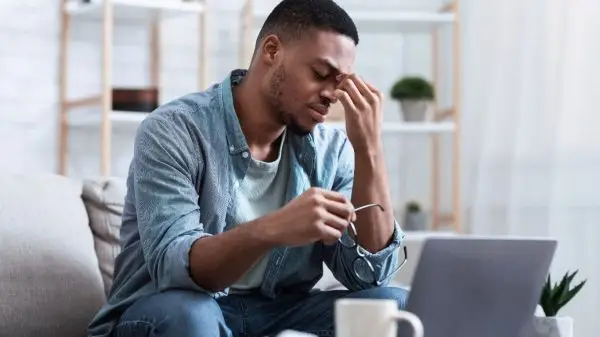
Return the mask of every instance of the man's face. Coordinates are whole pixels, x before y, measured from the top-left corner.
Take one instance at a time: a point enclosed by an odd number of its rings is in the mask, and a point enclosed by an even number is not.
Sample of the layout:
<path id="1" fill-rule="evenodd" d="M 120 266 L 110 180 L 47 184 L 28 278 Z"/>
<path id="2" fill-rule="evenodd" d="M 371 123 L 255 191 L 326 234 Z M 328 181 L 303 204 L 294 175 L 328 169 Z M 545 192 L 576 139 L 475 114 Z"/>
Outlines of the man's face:
<path id="1" fill-rule="evenodd" d="M 263 55 L 267 60 L 269 68 L 265 83 L 268 99 L 278 113 L 278 117 L 291 131 L 301 135 L 307 134 L 319 123 L 324 122 L 330 106 L 336 100 L 335 89 L 344 76 L 351 73 L 355 57 L 356 47 L 353 40 L 348 37 L 334 32 L 324 31 L 316 31 L 302 39 L 282 44 L 277 38 L 267 39 L 263 52 L 268 51 L 267 55 Z M 273 44 L 270 48 L 269 43 Z"/>

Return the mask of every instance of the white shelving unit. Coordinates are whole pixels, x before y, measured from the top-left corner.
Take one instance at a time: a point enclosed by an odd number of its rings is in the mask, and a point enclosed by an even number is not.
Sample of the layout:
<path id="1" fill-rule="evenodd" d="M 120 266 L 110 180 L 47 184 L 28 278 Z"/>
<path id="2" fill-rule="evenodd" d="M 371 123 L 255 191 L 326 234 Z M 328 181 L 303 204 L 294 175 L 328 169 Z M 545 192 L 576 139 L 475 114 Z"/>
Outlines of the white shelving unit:
<path id="1" fill-rule="evenodd" d="M 431 175 L 432 183 L 432 230 L 439 230 L 442 223 L 450 223 L 454 232 L 461 232 L 461 194 L 460 190 L 461 180 L 461 172 L 460 161 L 461 155 L 460 132 L 460 53 L 458 0 L 453 0 L 436 11 L 430 11 L 374 10 L 348 11 L 349 15 L 353 18 L 360 32 L 395 32 L 403 34 L 420 33 L 430 33 L 434 56 L 432 62 L 433 82 L 437 90 L 441 82 L 438 67 L 439 52 L 437 47 L 439 40 L 439 29 L 449 27 L 453 30 L 453 68 L 454 80 L 452 86 L 453 106 L 448 109 L 441 109 L 435 106 L 436 113 L 433 122 L 422 123 L 416 122 L 405 123 L 401 122 L 383 122 L 383 133 L 427 134 L 431 137 L 433 162 Z M 241 10 L 240 44 L 239 67 L 246 68 L 250 64 L 256 37 L 255 30 L 259 29 L 267 18 L 269 11 L 264 12 L 255 8 L 253 0 L 245 0 Z M 452 163 L 453 169 L 452 184 L 453 204 L 451 214 L 443 214 L 440 210 L 440 137 L 441 133 L 452 133 L 453 139 Z M 344 121 L 327 122 L 335 127 L 344 128 Z"/>
<path id="2" fill-rule="evenodd" d="M 159 25 L 161 19 L 187 15 L 197 16 L 199 23 L 199 44 L 200 56 L 198 60 L 198 88 L 203 89 L 208 86 L 207 6 L 204 0 L 61 0 L 61 25 L 59 74 L 60 78 L 60 107 L 59 173 L 66 176 L 68 163 L 68 135 L 71 127 L 83 125 L 100 125 L 101 133 L 100 145 L 101 149 L 101 175 L 110 176 L 111 152 L 111 136 L 113 123 L 138 123 L 148 114 L 138 112 L 112 111 L 112 75 L 113 27 L 118 24 L 134 24 L 148 26 L 150 35 L 150 88 L 158 88 L 160 84 L 160 42 Z M 98 21 L 102 34 L 101 44 L 102 64 L 99 70 L 102 84 L 97 95 L 73 99 L 68 98 L 68 86 L 67 79 L 71 25 L 71 20 Z M 101 111 L 89 113 L 71 110 L 98 105 Z"/>
<path id="3" fill-rule="evenodd" d="M 194 1 L 170 0 L 109 0 L 108 3 L 112 3 L 116 10 L 113 14 L 113 18 L 115 22 L 122 22 L 129 23 L 133 21 L 142 22 L 152 20 L 158 12 L 162 18 L 178 16 L 184 14 L 194 13 L 199 14 L 204 12 L 206 8 L 204 2 Z M 104 0 L 92 0 L 88 2 L 73 0 L 67 0 L 65 9 L 68 14 L 72 16 L 78 16 L 87 19 L 91 19 L 100 21 L 104 20 Z"/>
<path id="4" fill-rule="evenodd" d="M 381 31 L 385 32 L 394 31 L 405 33 L 415 32 L 420 33 L 436 29 L 443 25 L 452 25 L 455 21 L 455 14 L 452 12 L 431 12 L 409 11 L 392 10 L 386 11 L 362 11 L 348 11 L 349 15 L 352 17 L 360 32 L 374 32 Z M 261 23 L 265 21 L 270 12 L 256 11 L 251 19 L 256 23 Z M 248 5 L 245 9 L 250 7 Z"/>

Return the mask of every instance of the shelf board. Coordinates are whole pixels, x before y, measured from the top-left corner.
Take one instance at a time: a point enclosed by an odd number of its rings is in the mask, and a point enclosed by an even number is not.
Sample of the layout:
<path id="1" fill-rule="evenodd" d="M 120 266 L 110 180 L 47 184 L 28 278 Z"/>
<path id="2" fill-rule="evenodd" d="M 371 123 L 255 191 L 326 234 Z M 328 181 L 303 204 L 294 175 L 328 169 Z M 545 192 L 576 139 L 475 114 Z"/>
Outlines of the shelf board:
<path id="1" fill-rule="evenodd" d="M 384 122 L 382 125 L 382 133 L 448 133 L 455 131 L 455 124 L 452 122 L 442 122 L 436 123 L 424 122 Z M 70 113 L 69 121 L 69 125 L 73 127 L 90 126 L 100 126 L 101 122 L 101 113 L 94 109 L 91 111 L 75 111 Z M 109 114 L 109 118 L 113 125 L 137 125 L 148 116 L 149 113 L 140 112 L 118 111 L 113 111 Z M 326 122 L 323 124 L 339 129 L 345 129 L 345 122 Z"/>
<path id="2" fill-rule="evenodd" d="M 413 11 L 392 10 L 388 11 L 347 11 L 352 18 L 357 26 L 361 31 L 422 32 L 427 32 L 439 27 L 455 23 L 456 18 L 455 14 L 451 12 L 439 12 Z M 255 25 L 262 25 L 269 13 L 267 12 L 257 12 L 253 17 Z"/>
<path id="3" fill-rule="evenodd" d="M 448 25 L 454 23 L 455 19 L 454 13 L 419 12 L 397 11 L 391 11 L 365 12 L 362 11 L 354 13 L 349 13 L 360 29 L 367 30 L 385 30 L 407 32 L 424 32 L 429 31 L 444 25 Z"/>
<path id="4" fill-rule="evenodd" d="M 95 109 L 85 112 L 81 111 L 74 111 L 69 114 L 69 126 L 74 127 L 94 126 L 98 127 L 101 126 L 102 119 L 101 112 Z M 136 126 L 150 114 L 148 113 L 140 112 L 118 111 L 112 111 L 109 115 L 109 119 L 113 125 L 131 125 Z"/>
<path id="5" fill-rule="evenodd" d="M 386 122 L 384 121 L 382 125 L 382 133 L 386 134 L 389 133 L 449 133 L 455 131 L 455 124 L 452 122 Z M 340 129 L 345 129 L 345 122 L 327 122 L 324 124 Z"/>
<path id="6" fill-rule="evenodd" d="M 152 20 L 157 13 L 162 17 L 170 17 L 187 14 L 197 14 L 203 12 L 205 8 L 204 2 L 196 0 L 185 1 L 181 0 L 109 0 L 113 5 L 113 13 L 115 22 L 146 22 Z M 91 0 L 88 2 L 84 2 L 77 0 L 69 0 L 66 6 L 66 10 L 70 15 L 92 20 L 102 20 L 103 16 L 103 4 L 104 0 Z"/>

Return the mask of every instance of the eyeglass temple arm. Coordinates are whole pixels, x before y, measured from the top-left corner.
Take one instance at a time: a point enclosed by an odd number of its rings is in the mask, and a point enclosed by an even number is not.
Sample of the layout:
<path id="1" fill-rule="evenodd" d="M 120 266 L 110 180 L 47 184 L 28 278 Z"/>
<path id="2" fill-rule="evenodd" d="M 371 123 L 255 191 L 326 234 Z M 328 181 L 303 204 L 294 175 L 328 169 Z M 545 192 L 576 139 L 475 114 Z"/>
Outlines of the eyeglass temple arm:
<path id="1" fill-rule="evenodd" d="M 364 209 L 377 206 L 378 207 L 379 207 L 381 211 L 384 211 L 384 207 L 379 204 L 375 203 L 371 203 L 373 204 L 368 204 L 355 208 L 354 211 L 357 212 Z"/>
<path id="2" fill-rule="evenodd" d="M 403 245 L 403 248 L 404 258 L 400 264 L 391 272 L 382 279 L 378 280 L 377 283 L 379 285 L 395 275 L 404 265 L 407 261 L 408 258 L 407 253 L 407 249 L 406 245 Z"/>
<path id="3" fill-rule="evenodd" d="M 375 203 L 371 203 L 373 204 L 368 204 L 355 208 L 354 211 L 357 212 L 364 209 L 371 207 L 375 207 L 375 206 L 379 207 L 383 212 L 384 210 L 384 209 L 382 205 Z M 356 238 L 358 235 L 354 224 L 351 220 L 349 223 L 352 231 L 352 233 Z"/>

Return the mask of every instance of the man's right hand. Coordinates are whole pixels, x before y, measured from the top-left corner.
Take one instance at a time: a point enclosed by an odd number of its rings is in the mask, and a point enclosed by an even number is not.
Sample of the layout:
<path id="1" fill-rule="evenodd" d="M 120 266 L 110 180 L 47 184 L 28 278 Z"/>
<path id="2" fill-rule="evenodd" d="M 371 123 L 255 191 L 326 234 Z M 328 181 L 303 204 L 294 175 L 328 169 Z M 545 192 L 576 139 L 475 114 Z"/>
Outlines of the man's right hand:
<path id="1" fill-rule="evenodd" d="M 275 246 L 299 246 L 321 241 L 327 243 L 334 243 L 339 239 L 351 220 L 355 220 L 354 207 L 342 194 L 316 188 L 312 188 L 277 211 L 216 235 L 207 236 L 195 241 L 190 252 L 190 270 L 193 280 L 203 288 L 212 291 L 222 290 L 229 286 L 239 279 L 265 254 Z"/>
<path id="2" fill-rule="evenodd" d="M 349 221 L 354 221 L 356 217 L 353 206 L 349 200 L 340 193 L 318 188 L 311 188 L 290 202 L 280 209 L 264 217 L 264 225 L 265 233 L 275 245 L 298 246 L 307 244 L 322 240 L 326 243 L 332 243 L 339 239 L 349 224 Z"/>

